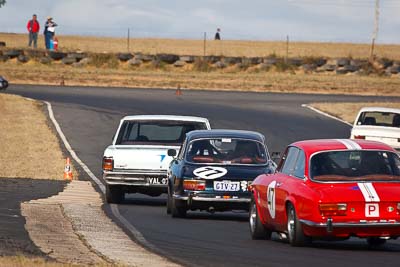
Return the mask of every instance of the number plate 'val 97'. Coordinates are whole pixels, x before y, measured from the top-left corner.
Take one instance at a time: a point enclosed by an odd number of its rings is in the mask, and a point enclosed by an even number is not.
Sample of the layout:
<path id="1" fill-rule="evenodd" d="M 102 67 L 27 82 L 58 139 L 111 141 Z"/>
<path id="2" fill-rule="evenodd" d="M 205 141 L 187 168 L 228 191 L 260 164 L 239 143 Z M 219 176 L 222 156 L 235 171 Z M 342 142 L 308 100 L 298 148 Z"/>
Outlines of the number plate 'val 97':
<path id="1" fill-rule="evenodd" d="M 146 180 L 148 184 L 159 185 L 166 185 L 168 182 L 168 178 L 161 178 L 155 177 L 157 178 L 146 178 Z"/>
<path id="2" fill-rule="evenodd" d="M 239 191 L 240 189 L 240 182 L 226 181 L 214 181 L 214 190 L 217 191 Z"/>

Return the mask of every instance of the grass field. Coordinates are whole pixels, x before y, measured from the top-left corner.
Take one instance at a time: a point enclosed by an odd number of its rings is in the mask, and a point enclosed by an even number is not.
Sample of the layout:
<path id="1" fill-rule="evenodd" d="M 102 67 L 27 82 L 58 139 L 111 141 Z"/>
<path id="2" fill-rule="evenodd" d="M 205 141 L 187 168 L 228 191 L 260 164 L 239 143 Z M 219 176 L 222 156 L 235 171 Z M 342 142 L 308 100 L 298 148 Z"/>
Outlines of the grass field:
<path id="1" fill-rule="evenodd" d="M 0 257 L 0 267 L 25 267 L 29 266 L 40 267 L 77 267 L 77 265 L 68 264 L 64 264 L 55 262 L 48 262 L 41 258 L 29 258 L 22 256 L 15 256 L 13 257 Z"/>
<path id="2" fill-rule="evenodd" d="M 273 54 L 280 56 L 286 56 L 286 42 L 272 41 L 244 41 L 224 40 L 220 41 L 208 40 L 206 43 L 206 55 L 215 55 L 249 57 L 258 57 L 267 56 Z M 370 44 L 334 43 L 294 42 L 289 44 L 289 57 L 328 57 L 332 58 L 339 57 L 368 58 L 370 54 Z M 204 55 L 204 49 L 203 40 L 165 39 L 130 39 L 130 52 L 139 52 L 152 54 L 163 53 L 171 53 L 181 55 Z M 127 38 L 98 37 L 76 36 L 58 36 L 60 48 L 66 50 L 80 50 L 88 52 L 127 52 Z M 0 41 L 5 41 L 8 47 L 18 47 L 23 48 L 27 46 L 28 36 L 25 34 L 12 34 L 0 33 Z M 377 44 L 375 51 L 377 56 L 400 60 L 400 45 L 381 45 Z M 44 37 L 40 34 L 39 41 L 39 48 L 44 48 Z"/>
<path id="3" fill-rule="evenodd" d="M 123 265 L 119 264 L 112 264 L 104 263 L 106 264 L 88 265 L 72 264 L 60 263 L 53 261 L 46 261 L 45 259 L 37 257 L 38 258 L 31 258 L 23 256 L 9 256 L 5 257 L 0 257 L 0 267 L 90 267 L 88 266 L 95 267 L 123 267 Z"/>
<path id="4" fill-rule="evenodd" d="M 187 71 L 183 69 L 142 69 L 138 70 L 124 66 L 117 69 L 104 67 L 100 68 L 90 67 L 76 68 L 56 63 L 49 65 L 44 65 L 33 62 L 25 64 L 20 64 L 10 61 L 1 64 L 1 75 L 8 78 L 11 83 L 28 84 L 39 84 L 60 85 L 63 76 L 66 85 L 75 86 L 98 86 L 144 88 L 175 88 L 179 85 L 184 89 L 199 89 L 245 91 L 270 92 L 305 93 L 340 94 L 381 95 L 387 95 L 400 96 L 400 79 L 396 77 L 384 77 L 351 75 L 286 73 L 269 71 L 270 72 L 238 72 L 226 70 L 220 70 L 209 72 Z"/>
<path id="5" fill-rule="evenodd" d="M 47 124 L 47 119 L 42 110 L 43 104 L 35 101 L 23 98 L 19 96 L 0 94 L 0 110 L 1 114 L 0 119 L 0 167 L 0 177 L 17 178 L 57 179 L 63 179 L 63 173 L 65 160 L 63 157 L 59 143 L 56 137 Z"/>
<path id="6" fill-rule="evenodd" d="M 145 88 L 176 88 L 180 86 L 185 89 L 235 90 L 246 91 L 302 93 L 343 94 L 378 95 L 400 96 L 400 75 L 394 75 L 390 77 L 374 74 L 370 75 L 337 75 L 333 73 L 316 73 L 306 74 L 301 70 L 293 71 L 279 70 L 276 66 L 265 72 L 253 66 L 245 70 L 239 69 L 233 65 L 223 69 L 216 69 L 204 71 L 184 67 L 178 68 L 166 64 L 160 67 L 154 67 L 151 63 L 147 63 L 139 68 L 130 66 L 126 63 L 119 62 L 115 57 L 110 56 L 115 60 L 101 66 L 95 66 L 73 67 L 54 62 L 49 65 L 44 65 L 31 60 L 25 64 L 21 64 L 15 59 L 0 64 L 0 74 L 8 79 L 10 83 L 59 85 L 63 78 L 66 85 Z M 207 54 L 230 56 L 265 56 L 273 54 L 284 57 L 286 49 L 285 42 L 239 41 L 207 41 Z M 291 57 L 301 56 L 310 57 L 340 57 L 367 58 L 369 54 L 369 44 L 323 43 L 291 43 L 289 52 Z M 130 42 L 131 52 L 140 52 L 152 54 L 163 53 L 171 53 L 183 55 L 203 55 L 203 40 L 141 39 L 132 39 Z M 92 52 L 122 52 L 127 50 L 125 39 L 119 38 L 86 37 L 78 36 L 59 36 L 60 47 L 65 50 L 74 51 L 78 50 Z M 7 47 L 26 48 L 27 37 L 25 34 L 0 34 L 0 40 L 6 41 Z M 381 57 L 386 57 L 400 60 L 400 45 L 377 45 L 376 54 Z M 43 46 L 42 35 L 38 46 Z"/>

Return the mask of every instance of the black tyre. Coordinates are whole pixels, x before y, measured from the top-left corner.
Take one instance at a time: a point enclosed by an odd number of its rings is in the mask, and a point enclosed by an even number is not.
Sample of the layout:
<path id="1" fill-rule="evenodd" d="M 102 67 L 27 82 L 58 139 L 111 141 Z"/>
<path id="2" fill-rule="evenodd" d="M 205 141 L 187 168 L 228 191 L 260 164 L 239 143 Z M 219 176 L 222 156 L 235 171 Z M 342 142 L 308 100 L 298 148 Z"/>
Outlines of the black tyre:
<path id="1" fill-rule="evenodd" d="M 125 194 L 119 186 L 115 186 L 107 185 L 106 188 L 106 199 L 107 203 L 113 204 L 117 204 L 121 203 L 124 199 L 125 198 Z"/>
<path id="2" fill-rule="evenodd" d="M 4 55 L 9 57 L 10 58 L 15 58 L 22 54 L 23 53 L 22 50 L 13 50 L 15 49 L 7 51 L 4 54 Z"/>
<path id="3" fill-rule="evenodd" d="M 55 51 L 50 51 L 49 54 L 48 54 L 51 59 L 56 60 L 60 60 L 64 58 L 65 56 L 66 58 L 66 53 L 59 52 Z"/>
<path id="4" fill-rule="evenodd" d="M 269 230 L 265 228 L 260 219 L 256 204 L 254 200 L 252 199 L 250 206 L 249 223 L 251 236 L 253 240 L 266 239 L 270 239 L 271 237 L 272 231 Z"/>
<path id="5" fill-rule="evenodd" d="M 170 189 L 168 186 L 167 204 L 167 214 L 171 214 L 172 206 L 172 195 L 170 191 Z"/>
<path id="6" fill-rule="evenodd" d="M 370 247 L 379 247 L 385 244 L 386 243 L 386 239 L 382 239 L 377 237 L 369 237 L 371 238 L 367 238 L 367 242 Z"/>
<path id="7" fill-rule="evenodd" d="M 187 209 L 185 205 L 180 201 L 173 198 L 172 199 L 171 211 L 172 217 L 177 218 L 181 218 L 186 217 Z"/>
<path id="8" fill-rule="evenodd" d="M 310 243 L 311 242 L 311 238 L 304 235 L 300 221 L 298 220 L 296 212 L 294 207 L 290 202 L 287 206 L 287 216 L 288 220 L 287 222 L 288 240 L 291 246 L 303 246 Z"/>
<path id="9" fill-rule="evenodd" d="M 133 58 L 133 55 L 130 53 L 121 53 L 117 55 L 117 56 L 120 61 L 124 61 L 124 62 L 129 60 Z"/>

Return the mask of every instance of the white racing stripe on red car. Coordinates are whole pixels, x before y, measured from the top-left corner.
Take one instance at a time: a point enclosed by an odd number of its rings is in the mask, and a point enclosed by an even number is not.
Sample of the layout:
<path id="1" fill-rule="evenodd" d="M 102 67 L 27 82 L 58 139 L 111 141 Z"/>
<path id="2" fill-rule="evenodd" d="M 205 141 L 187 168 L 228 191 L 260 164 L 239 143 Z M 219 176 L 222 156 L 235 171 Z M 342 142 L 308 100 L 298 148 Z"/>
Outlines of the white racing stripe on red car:
<path id="1" fill-rule="evenodd" d="M 358 187 L 359 187 L 363 195 L 366 202 L 380 202 L 380 199 L 372 183 L 358 183 Z"/>
<path id="2" fill-rule="evenodd" d="M 344 145 L 345 145 L 347 149 L 352 150 L 362 150 L 361 146 L 357 143 L 351 140 L 347 139 L 335 139 L 340 142 Z"/>

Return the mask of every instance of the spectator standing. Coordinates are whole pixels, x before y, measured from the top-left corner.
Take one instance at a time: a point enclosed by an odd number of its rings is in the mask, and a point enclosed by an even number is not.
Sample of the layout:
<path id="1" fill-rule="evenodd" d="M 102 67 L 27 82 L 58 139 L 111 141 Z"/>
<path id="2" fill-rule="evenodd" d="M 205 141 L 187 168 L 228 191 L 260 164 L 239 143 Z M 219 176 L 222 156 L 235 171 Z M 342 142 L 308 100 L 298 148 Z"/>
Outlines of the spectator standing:
<path id="1" fill-rule="evenodd" d="M 216 34 L 215 33 L 215 38 L 213 39 L 217 40 L 221 40 L 220 32 L 220 28 L 218 28 Z"/>
<path id="2" fill-rule="evenodd" d="M 55 34 L 55 28 L 57 25 L 53 20 L 53 18 L 49 16 L 48 18 L 47 16 L 47 20 L 45 24 L 44 34 L 45 38 L 45 43 L 46 49 L 52 49 L 52 40 Z"/>
<path id="3" fill-rule="evenodd" d="M 33 14 L 32 19 L 28 21 L 27 25 L 27 29 L 29 33 L 29 41 L 28 46 L 31 47 L 33 42 L 33 47 L 36 48 L 37 48 L 37 43 L 38 33 L 40 29 L 40 25 L 37 19 L 37 15 L 35 14 Z"/>

